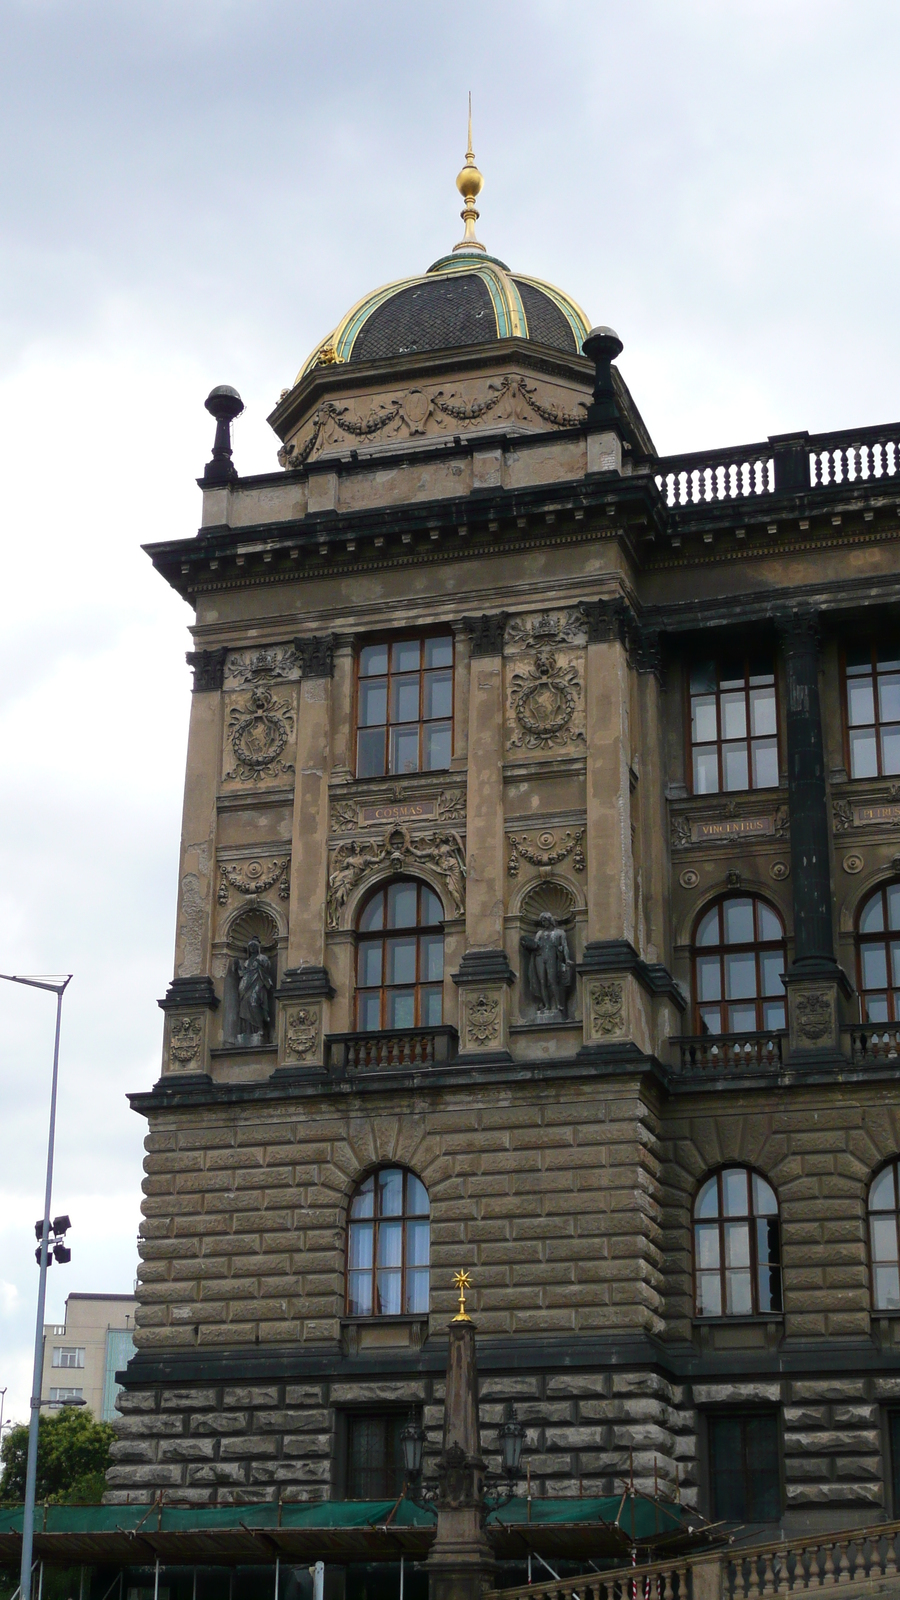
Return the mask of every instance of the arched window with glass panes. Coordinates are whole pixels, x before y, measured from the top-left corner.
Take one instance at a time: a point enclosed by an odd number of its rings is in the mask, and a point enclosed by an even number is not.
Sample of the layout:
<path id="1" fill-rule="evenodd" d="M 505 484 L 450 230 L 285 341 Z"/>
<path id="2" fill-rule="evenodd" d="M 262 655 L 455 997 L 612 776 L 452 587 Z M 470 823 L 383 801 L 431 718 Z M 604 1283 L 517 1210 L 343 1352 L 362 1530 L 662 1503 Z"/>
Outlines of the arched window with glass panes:
<path id="1" fill-rule="evenodd" d="M 696 1034 L 718 1035 L 785 1030 L 786 1023 L 783 975 L 786 963 L 785 929 L 778 912 L 761 898 L 749 895 L 728 897 L 717 902 L 701 916 L 695 931 L 692 952 Z"/>
<path id="2" fill-rule="evenodd" d="M 442 1022 L 443 970 L 443 908 L 439 897 L 426 883 L 411 879 L 401 879 L 379 887 L 366 899 L 357 922 L 356 1027 L 362 1032 L 439 1026 Z"/>
<path id="3" fill-rule="evenodd" d="M 858 985 L 862 1021 L 871 1025 L 900 1022 L 900 883 L 890 883 L 879 888 L 865 900 L 859 914 L 857 950 L 858 962 Z"/>
<path id="4" fill-rule="evenodd" d="M 729 1167 L 716 1172 L 703 1183 L 694 1205 L 694 1254 L 695 1314 L 699 1317 L 748 1316 L 782 1312 L 781 1256 L 778 1202 L 771 1185 L 757 1173 L 746 1167 Z"/>
<path id="5" fill-rule="evenodd" d="M 430 1204 L 426 1187 L 414 1173 L 402 1167 L 384 1166 L 369 1174 L 358 1186 L 352 1198 L 349 1213 L 347 1251 L 347 1314 L 360 1317 L 427 1314 L 429 1305 L 430 1229 Z"/>
<path id="6" fill-rule="evenodd" d="M 872 1275 L 872 1292 L 873 1308 L 878 1311 L 900 1311 L 900 1179 L 900 1162 L 893 1160 L 876 1175 L 871 1184 L 868 1197 L 869 1236 Z"/>

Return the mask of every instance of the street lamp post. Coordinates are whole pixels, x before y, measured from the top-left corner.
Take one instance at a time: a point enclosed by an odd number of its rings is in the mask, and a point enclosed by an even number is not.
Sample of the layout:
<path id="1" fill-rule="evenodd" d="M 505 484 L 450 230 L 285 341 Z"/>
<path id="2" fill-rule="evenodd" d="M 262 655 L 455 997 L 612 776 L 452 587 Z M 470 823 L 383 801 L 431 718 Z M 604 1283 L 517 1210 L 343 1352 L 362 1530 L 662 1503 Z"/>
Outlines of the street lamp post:
<path id="1" fill-rule="evenodd" d="M 39 1417 L 43 1371 L 43 1334 L 48 1256 L 50 1245 L 50 1216 L 56 1113 L 59 1049 L 63 995 L 72 975 L 56 977 L 34 977 L 0 974 L 0 978 L 55 993 L 57 997 L 57 1004 L 51 1092 L 43 1220 L 39 1250 L 39 1277 L 32 1390 L 31 1394 L 20 1578 L 20 1600 L 30 1600 Z"/>

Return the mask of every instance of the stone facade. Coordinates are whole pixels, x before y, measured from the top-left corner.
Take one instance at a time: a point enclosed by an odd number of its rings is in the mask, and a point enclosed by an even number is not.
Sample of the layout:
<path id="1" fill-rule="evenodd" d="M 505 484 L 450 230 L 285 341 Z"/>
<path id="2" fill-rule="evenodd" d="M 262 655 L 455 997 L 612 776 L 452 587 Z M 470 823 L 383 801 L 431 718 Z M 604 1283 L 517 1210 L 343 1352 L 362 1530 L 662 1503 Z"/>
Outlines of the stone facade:
<path id="1" fill-rule="evenodd" d="M 452 1272 L 472 1274 L 485 1452 L 493 1460 L 503 1405 L 516 1401 L 537 1493 L 614 1492 L 629 1472 L 710 1510 L 708 1429 L 726 1411 L 777 1416 L 785 1527 L 795 1529 L 894 1513 L 889 1435 L 900 1394 L 900 1319 L 874 1307 L 865 1210 L 871 1177 L 900 1151 L 896 1045 L 861 1026 L 856 984 L 858 910 L 871 891 L 900 877 L 898 783 L 849 775 L 842 656 L 847 638 L 896 630 L 899 480 L 882 440 L 838 447 L 892 468 L 816 482 L 812 444 L 772 440 L 763 493 L 719 493 L 740 453 L 701 466 L 660 461 L 621 379 L 606 400 L 589 361 L 500 340 L 486 350 L 411 359 L 409 391 L 535 377 L 581 415 L 537 427 L 532 406 L 520 430 L 445 435 L 444 423 L 343 449 L 338 401 L 355 426 L 398 374 L 312 368 L 272 416 L 286 444 L 311 438 L 325 396 L 332 409 L 314 454 L 276 474 L 207 486 L 199 536 L 150 547 L 155 566 L 197 610 L 175 961 L 159 1083 L 131 1101 L 149 1121 L 136 1356 L 129 1367 L 108 1497 L 212 1502 L 345 1494 L 348 1417 L 414 1407 L 437 1451 Z M 453 747 L 444 770 L 356 777 L 356 668 L 364 643 L 438 628 L 453 638 Z M 428 886 L 444 910 L 441 1026 L 356 1033 L 357 919 L 370 891 L 400 876 Z M 687 682 L 691 661 L 735 648 L 772 651 L 778 707 L 777 783 L 740 792 L 691 794 Z M 732 1164 L 753 1169 L 778 1196 L 784 1311 L 742 1316 L 696 1315 L 691 1211 L 703 1180 Z M 786 926 L 787 1017 L 723 1046 L 697 1032 L 691 956 L 699 916 L 727 893 L 761 897 Z M 427 1188 L 431 1209 L 430 1309 L 381 1319 L 347 1314 L 347 1210 L 357 1184 L 383 1164 L 407 1167 Z M 565 929 L 574 970 L 565 1005 L 546 1017 L 523 981 L 523 946 L 546 911 Z M 255 939 L 271 977 L 271 1014 L 250 1034 L 235 1023 L 235 969 Z"/>

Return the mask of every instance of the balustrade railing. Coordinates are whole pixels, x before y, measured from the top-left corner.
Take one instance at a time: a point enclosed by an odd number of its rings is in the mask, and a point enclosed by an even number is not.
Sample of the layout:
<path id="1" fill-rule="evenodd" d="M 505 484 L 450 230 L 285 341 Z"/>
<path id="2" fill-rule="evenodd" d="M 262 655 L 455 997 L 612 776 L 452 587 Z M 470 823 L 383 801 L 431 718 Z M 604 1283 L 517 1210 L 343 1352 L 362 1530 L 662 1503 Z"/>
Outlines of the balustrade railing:
<path id="1" fill-rule="evenodd" d="M 646 1564 L 500 1590 L 488 1593 L 484 1600 L 758 1600 L 762 1597 L 795 1595 L 839 1585 L 847 1597 L 899 1593 L 900 1521 L 792 1540 L 779 1540 L 740 1549 L 707 1552 Z"/>
<path id="2" fill-rule="evenodd" d="M 900 476 L 900 423 L 886 426 L 813 435 L 802 434 L 716 450 L 660 458 L 651 469 L 667 506 L 677 507 L 759 497 Z"/>
<path id="3" fill-rule="evenodd" d="M 786 1034 L 774 1032 L 746 1032 L 742 1033 L 671 1038 L 670 1044 L 677 1049 L 681 1071 L 687 1074 L 778 1070 L 782 1063 L 782 1042 Z"/>
<path id="4" fill-rule="evenodd" d="M 458 1033 L 451 1026 L 439 1026 L 332 1035 L 326 1037 L 326 1065 L 329 1069 L 362 1072 L 390 1071 L 432 1067 L 448 1063 L 458 1051 Z"/>
<path id="5" fill-rule="evenodd" d="M 852 1061 L 859 1064 L 868 1064 L 878 1060 L 892 1060 L 900 1056 L 900 1027 L 893 1025 L 881 1026 L 862 1025 L 848 1028 L 850 1040 L 850 1052 Z"/>

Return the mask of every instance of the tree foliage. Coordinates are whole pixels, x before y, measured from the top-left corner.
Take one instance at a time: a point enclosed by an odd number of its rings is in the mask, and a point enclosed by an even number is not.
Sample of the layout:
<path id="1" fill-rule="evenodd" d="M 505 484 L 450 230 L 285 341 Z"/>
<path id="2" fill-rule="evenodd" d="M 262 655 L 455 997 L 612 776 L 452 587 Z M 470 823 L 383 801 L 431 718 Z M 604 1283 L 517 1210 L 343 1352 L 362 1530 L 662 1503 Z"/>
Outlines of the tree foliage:
<path id="1" fill-rule="evenodd" d="M 105 1472 L 110 1462 L 110 1447 L 116 1433 L 110 1424 L 96 1421 L 86 1408 L 61 1407 L 59 1411 L 49 1415 L 42 1412 L 39 1419 L 36 1495 L 38 1501 L 74 1504 L 98 1503 L 103 1493 Z M 28 1434 L 27 1425 L 21 1424 L 10 1430 L 0 1448 L 2 1471 L 0 1475 L 0 1501 L 24 1501 Z"/>

